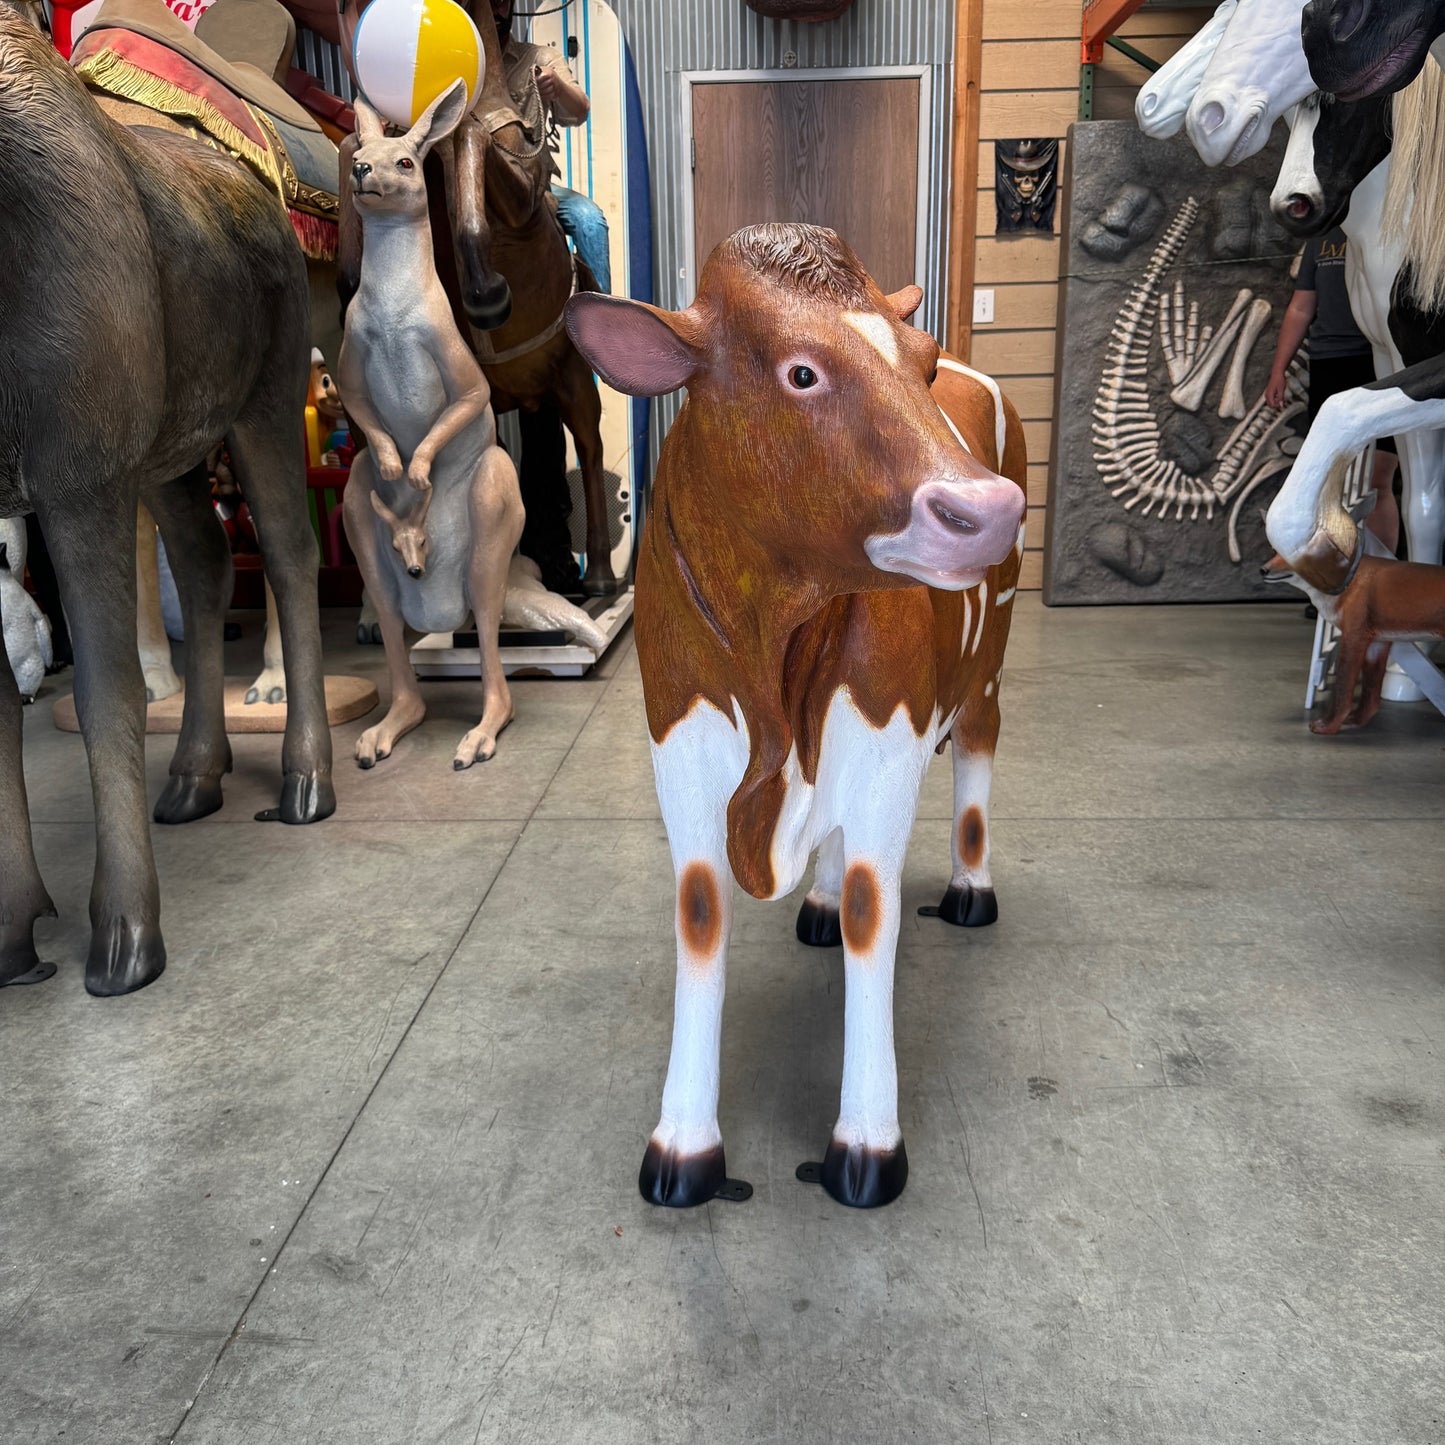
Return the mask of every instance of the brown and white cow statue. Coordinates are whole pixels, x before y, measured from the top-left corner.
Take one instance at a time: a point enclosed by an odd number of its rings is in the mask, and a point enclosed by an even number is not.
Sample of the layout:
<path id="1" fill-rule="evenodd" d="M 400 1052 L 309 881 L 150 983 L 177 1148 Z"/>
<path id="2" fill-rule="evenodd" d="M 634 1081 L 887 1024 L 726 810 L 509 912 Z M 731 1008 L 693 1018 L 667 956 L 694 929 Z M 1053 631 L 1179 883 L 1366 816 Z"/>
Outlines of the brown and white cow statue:
<path id="1" fill-rule="evenodd" d="M 818 1177 L 835 1200 L 862 1208 L 890 1203 L 904 1189 L 908 1165 L 898 1122 L 892 998 L 902 864 L 931 754 L 951 736 L 955 747 L 954 873 L 941 912 L 965 926 L 994 921 L 986 814 L 998 719 L 998 680 L 1023 542 L 1025 451 L 1019 419 L 990 380 L 941 355 L 934 340 L 905 323 L 922 298 L 916 286 L 885 297 L 838 235 L 816 226 L 771 223 L 742 230 L 714 250 L 693 305 L 679 314 L 605 295 L 578 295 L 566 323 L 577 345 L 610 386 L 635 396 L 689 390 L 662 450 L 637 572 L 635 628 L 657 784 L 675 867 L 678 955 L 675 1028 L 660 1117 L 641 1166 L 640 1191 L 653 1203 L 682 1207 L 748 1191 L 728 1183 L 717 1116 L 720 1034 L 733 875 L 752 896 L 775 899 L 796 888 L 816 847 L 820 861 L 797 928 L 806 942 L 843 943 L 847 984 L 841 1112 Z"/>

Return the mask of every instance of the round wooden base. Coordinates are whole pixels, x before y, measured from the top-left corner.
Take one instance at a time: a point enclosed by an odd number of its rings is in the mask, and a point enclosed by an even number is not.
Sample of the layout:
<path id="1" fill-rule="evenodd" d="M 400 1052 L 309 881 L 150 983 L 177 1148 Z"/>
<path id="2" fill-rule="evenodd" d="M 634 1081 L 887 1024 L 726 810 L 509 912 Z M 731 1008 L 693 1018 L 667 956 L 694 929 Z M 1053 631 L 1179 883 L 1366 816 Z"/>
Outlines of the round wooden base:
<path id="1" fill-rule="evenodd" d="M 243 701 L 253 679 L 227 677 L 225 685 L 225 709 L 226 731 L 231 734 L 254 733 L 278 733 L 285 730 L 287 705 L 260 702 L 248 705 Z M 350 675 L 327 675 L 325 681 L 328 726 L 335 727 L 367 714 L 379 701 L 375 687 L 366 678 Z M 183 692 L 147 707 L 146 732 L 158 734 L 176 734 L 180 730 L 184 697 Z M 78 733 L 79 727 L 73 695 L 67 694 L 54 702 L 52 714 L 56 729 Z"/>

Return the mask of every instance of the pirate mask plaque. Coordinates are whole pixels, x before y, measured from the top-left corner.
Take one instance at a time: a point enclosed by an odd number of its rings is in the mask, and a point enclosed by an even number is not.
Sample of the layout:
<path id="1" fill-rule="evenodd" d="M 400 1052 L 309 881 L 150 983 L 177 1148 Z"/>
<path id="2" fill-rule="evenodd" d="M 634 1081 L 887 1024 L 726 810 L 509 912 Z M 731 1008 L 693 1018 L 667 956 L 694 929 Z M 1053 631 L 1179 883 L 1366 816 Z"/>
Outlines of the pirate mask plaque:
<path id="1" fill-rule="evenodd" d="M 1052 231 L 1057 190 L 1058 141 L 1054 139 L 1017 139 L 995 141 L 996 169 L 996 233 L 1033 230 Z"/>

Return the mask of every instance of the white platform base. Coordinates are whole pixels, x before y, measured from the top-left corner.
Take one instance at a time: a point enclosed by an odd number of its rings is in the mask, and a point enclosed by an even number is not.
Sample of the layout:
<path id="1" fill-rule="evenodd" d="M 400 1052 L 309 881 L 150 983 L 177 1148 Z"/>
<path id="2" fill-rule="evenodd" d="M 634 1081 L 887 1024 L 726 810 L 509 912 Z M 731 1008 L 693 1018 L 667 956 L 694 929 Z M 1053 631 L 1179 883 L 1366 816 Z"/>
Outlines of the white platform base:
<path id="1" fill-rule="evenodd" d="M 612 646 L 632 615 L 634 594 L 630 588 L 614 597 L 594 619 L 608 640 L 602 651 L 574 642 L 551 645 L 517 640 L 509 641 L 509 629 L 503 629 L 499 643 L 504 672 L 508 677 L 521 674 L 557 677 L 583 677 Z M 479 652 L 476 646 L 457 647 L 452 633 L 437 633 L 424 636 L 413 646 L 410 657 L 419 678 L 476 678 L 479 674 Z"/>

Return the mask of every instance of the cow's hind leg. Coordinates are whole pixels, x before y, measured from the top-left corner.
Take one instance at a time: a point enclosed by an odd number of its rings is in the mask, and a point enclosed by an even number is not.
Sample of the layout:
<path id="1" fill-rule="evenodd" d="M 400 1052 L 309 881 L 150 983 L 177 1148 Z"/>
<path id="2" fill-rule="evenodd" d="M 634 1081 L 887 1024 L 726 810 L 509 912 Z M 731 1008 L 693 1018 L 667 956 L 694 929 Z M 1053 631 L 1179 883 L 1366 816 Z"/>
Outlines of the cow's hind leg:
<path id="1" fill-rule="evenodd" d="M 294 436 L 294 411 L 257 405 L 236 422 L 228 438 L 231 457 L 254 518 L 266 576 L 275 594 L 281 629 L 288 709 L 282 753 L 283 780 L 279 806 L 257 816 L 297 824 L 322 820 L 335 811 L 331 738 L 327 720 L 317 592 L 318 550 L 310 522 L 301 453 Z M 304 396 L 304 367 L 296 378 L 298 388 Z"/>
<path id="2" fill-rule="evenodd" d="M 147 499 L 159 523 L 176 579 L 186 633 L 185 688 L 182 724 L 167 783 L 153 812 L 158 823 L 178 824 L 204 817 L 222 807 L 222 776 L 231 770 L 232 755 L 225 729 L 223 631 L 225 610 L 231 593 L 232 563 L 225 535 L 209 499 L 205 467 L 200 466 L 185 476 L 154 490 Z"/>
<path id="3" fill-rule="evenodd" d="M 830 948 L 840 946 L 843 941 L 839 912 L 844 866 L 842 829 L 833 829 L 820 846 L 813 884 L 805 898 L 796 920 L 796 937 L 808 946 Z"/>
<path id="4" fill-rule="evenodd" d="M 54 972 L 53 967 L 41 965 L 33 945 L 33 925 L 37 918 L 56 914 L 38 870 L 33 853 L 22 757 L 22 704 L 17 685 L 0 647 L 0 987 L 19 982 L 36 982 Z"/>
<path id="5" fill-rule="evenodd" d="M 948 887 L 938 908 L 922 908 L 919 912 L 961 927 L 979 927 L 995 923 L 999 913 L 989 868 L 990 839 L 989 805 L 995 748 L 999 729 L 999 716 L 996 704 L 983 719 L 961 720 L 952 731 L 954 790 L 954 813 L 951 844 L 953 870 Z"/>
<path id="6" fill-rule="evenodd" d="M 136 641 L 135 490 L 97 479 L 95 504 L 83 508 L 69 492 L 69 506 L 39 504 L 42 526 L 51 546 L 70 623 L 75 654 L 75 704 L 88 755 L 96 815 L 97 854 L 90 906 L 92 934 L 86 969 L 86 989 L 101 996 L 130 993 L 154 981 L 165 970 L 166 954 L 159 924 L 159 891 L 150 836 L 144 773 L 145 687 Z"/>

